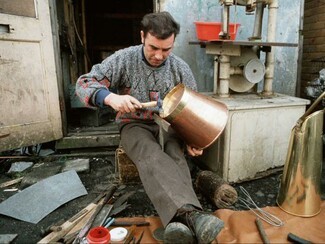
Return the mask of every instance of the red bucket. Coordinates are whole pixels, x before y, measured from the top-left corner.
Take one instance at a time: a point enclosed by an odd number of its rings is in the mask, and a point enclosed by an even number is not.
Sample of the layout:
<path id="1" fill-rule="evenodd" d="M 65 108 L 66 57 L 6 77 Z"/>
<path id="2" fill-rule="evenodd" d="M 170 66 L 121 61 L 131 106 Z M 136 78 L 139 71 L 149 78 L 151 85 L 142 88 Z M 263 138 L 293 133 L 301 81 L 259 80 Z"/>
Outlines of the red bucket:
<path id="1" fill-rule="evenodd" d="M 220 40 L 220 39 L 219 35 L 222 30 L 222 23 L 220 22 L 202 22 L 196 21 L 198 22 L 194 22 L 196 26 L 196 31 L 198 40 L 205 41 L 207 41 Z M 230 40 L 235 40 L 237 33 L 238 29 L 241 25 L 237 23 L 229 23 L 229 30 Z"/>

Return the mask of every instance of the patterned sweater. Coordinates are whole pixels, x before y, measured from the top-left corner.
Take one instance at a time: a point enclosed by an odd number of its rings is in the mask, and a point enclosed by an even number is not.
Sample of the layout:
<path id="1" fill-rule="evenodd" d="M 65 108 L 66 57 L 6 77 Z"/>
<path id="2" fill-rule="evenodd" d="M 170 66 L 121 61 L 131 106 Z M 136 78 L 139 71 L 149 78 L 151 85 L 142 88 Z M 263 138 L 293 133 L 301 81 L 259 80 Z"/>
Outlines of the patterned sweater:
<path id="1" fill-rule="evenodd" d="M 89 73 L 80 76 L 76 84 L 76 93 L 84 104 L 88 107 L 98 107 L 103 106 L 103 98 L 112 92 L 122 95 L 131 95 L 141 102 L 156 101 L 164 98 L 173 87 L 180 83 L 196 91 L 197 87 L 195 79 L 188 65 L 182 59 L 171 53 L 163 64 L 159 67 L 151 67 L 144 58 L 143 49 L 143 45 L 138 45 L 119 50 L 104 60 L 102 63 L 94 65 Z M 153 121 L 153 113 L 159 112 L 157 109 L 142 109 L 132 113 L 117 114 L 116 121 L 119 123 L 126 123 L 134 121 Z"/>

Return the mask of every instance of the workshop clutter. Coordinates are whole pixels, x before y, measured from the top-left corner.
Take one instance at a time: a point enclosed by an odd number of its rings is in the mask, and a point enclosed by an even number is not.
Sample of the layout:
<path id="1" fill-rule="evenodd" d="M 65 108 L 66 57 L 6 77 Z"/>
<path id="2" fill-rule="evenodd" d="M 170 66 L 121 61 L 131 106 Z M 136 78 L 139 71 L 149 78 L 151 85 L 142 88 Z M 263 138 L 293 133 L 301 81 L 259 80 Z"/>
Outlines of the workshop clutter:
<path id="1" fill-rule="evenodd" d="M 196 32 L 198 40 L 203 41 L 209 41 L 220 40 L 220 36 L 219 36 L 222 31 L 222 22 L 208 22 L 196 21 L 194 23 L 196 27 Z M 238 23 L 229 23 L 229 30 L 230 40 L 235 40 L 240 24 Z"/>

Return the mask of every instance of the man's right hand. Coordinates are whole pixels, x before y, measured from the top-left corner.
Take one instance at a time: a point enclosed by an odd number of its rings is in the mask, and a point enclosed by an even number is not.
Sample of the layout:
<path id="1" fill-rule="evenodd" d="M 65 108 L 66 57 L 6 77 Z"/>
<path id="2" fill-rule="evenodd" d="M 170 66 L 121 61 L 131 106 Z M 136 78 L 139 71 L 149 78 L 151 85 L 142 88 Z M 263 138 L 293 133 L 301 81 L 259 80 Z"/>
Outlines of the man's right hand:
<path id="1" fill-rule="evenodd" d="M 125 113 L 134 112 L 138 109 L 142 108 L 142 106 L 140 102 L 135 98 L 129 95 L 119 95 L 112 93 L 109 94 L 109 95 L 105 97 L 104 102 L 104 104 L 112 107 L 115 111 L 120 111 L 118 112 Z"/>

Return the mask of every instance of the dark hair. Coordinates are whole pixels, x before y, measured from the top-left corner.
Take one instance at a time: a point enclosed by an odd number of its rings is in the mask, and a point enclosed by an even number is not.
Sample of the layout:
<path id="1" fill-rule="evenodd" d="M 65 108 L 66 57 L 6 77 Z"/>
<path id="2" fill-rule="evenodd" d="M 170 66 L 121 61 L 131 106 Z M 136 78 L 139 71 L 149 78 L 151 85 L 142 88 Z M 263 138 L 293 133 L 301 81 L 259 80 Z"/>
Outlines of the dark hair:
<path id="1" fill-rule="evenodd" d="M 179 25 L 174 19 L 168 12 L 161 12 L 159 13 L 154 13 L 146 14 L 143 18 L 141 22 L 142 31 L 144 32 L 144 36 L 146 37 L 147 33 L 149 33 L 159 39 L 166 39 L 172 35 L 173 33 L 175 37 L 179 33 L 180 27 Z"/>

